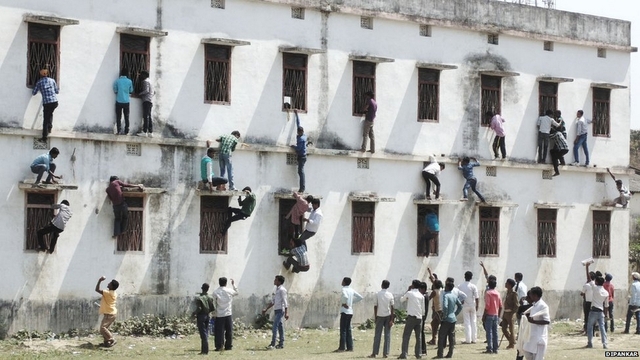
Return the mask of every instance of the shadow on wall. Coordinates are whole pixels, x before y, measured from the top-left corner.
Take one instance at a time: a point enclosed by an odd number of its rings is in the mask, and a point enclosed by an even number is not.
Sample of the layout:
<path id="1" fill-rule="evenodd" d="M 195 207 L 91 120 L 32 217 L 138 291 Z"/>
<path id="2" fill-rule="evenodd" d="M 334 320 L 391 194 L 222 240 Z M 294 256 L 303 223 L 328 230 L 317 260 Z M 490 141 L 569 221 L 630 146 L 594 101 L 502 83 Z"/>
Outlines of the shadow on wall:
<path id="1" fill-rule="evenodd" d="M 351 115 L 351 92 L 347 90 L 350 88 L 351 80 L 350 71 L 351 65 L 345 67 L 330 107 L 327 111 L 325 120 L 320 119 L 317 138 L 316 147 L 323 149 L 350 150 L 358 150 L 361 143 L 362 137 L 362 120 L 356 118 Z M 349 99 L 348 104 L 349 108 L 345 108 L 345 102 L 337 100 L 344 98 Z"/>
<path id="2" fill-rule="evenodd" d="M 413 73 L 404 94 L 402 103 L 398 109 L 397 116 L 393 121 L 393 126 L 390 132 L 387 140 L 385 152 L 396 154 L 412 154 L 421 132 L 422 126 L 428 126 L 432 123 L 424 122 L 418 122 L 416 110 L 409 107 L 409 97 L 411 97 L 409 89 L 417 89 L 418 69 L 414 67 Z M 434 153 L 444 153 L 443 149 L 430 149 Z"/>
<path id="3" fill-rule="evenodd" d="M 35 125 L 38 119 L 38 115 L 41 111 L 36 112 L 35 119 L 24 119 L 27 114 L 27 109 L 32 97 L 31 90 L 25 86 L 26 82 L 26 72 L 19 71 L 12 65 L 25 61 L 25 56 L 27 40 L 27 33 L 28 23 L 22 22 L 16 29 L 11 45 L 6 49 L 5 56 L 0 63 L 0 79 L 4 79 L 3 83 L 11 78 L 15 86 L 7 87 L 1 92 L 6 100 L 11 94 L 12 103 L 9 108 L 14 109 L 14 112 L 6 112 L 7 108 L 0 120 L 0 127 L 22 128 L 20 127 L 32 128 L 31 124 Z M 22 96 L 13 96 L 12 92 L 17 91 L 24 93 Z M 40 92 L 36 96 L 41 97 Z M 29 124 L 29 127 L 24 126 Z"/>
<path id="4" fill-rule="evenodd" d="M 273 146 L 277 144 L 277 140 L 283 128 L 287 124 L 286 117 L 286 113 L 281 111 L 281 100 L 279 95 L 267 90 L 267 86 L 278 84 L 282 76 L 282 68 L 278 65 L 282 63 L 282 54 L 278 53 L 276 57 L 272 60 L 272 65 L 266 80 L 259 99 L 255 107 L 255 111 L 244 136 L 244 142 L 248 144 L 256 144 Z M 295 121 L 293 113 L 291 113 L 291 121 Z"/>

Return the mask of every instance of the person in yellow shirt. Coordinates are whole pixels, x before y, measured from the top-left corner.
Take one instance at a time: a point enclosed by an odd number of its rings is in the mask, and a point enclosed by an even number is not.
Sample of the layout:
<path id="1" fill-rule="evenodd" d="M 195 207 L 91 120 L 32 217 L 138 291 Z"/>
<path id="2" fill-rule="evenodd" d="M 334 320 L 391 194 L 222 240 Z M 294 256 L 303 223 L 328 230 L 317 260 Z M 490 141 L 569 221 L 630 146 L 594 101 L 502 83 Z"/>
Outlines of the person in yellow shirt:
<path id="1" fill-rule="evenodd" d="M 116 341 L 109 329 L 111 325 L 115 320 L 117 312 L 116 304 L 117 296 L 116 291 L 120 284 L 114 278 L 107 286 L 107 290 L 100 290 L 100 284 L 106 279 L 103 275 L 98 281 L 95 288 L 95 291 L 102 295 L 99 312 L 99 314 L 103 314 L 103 319 L 100 326 L 100 332 L 104 339 L 103 347 L 111 347 L 115 345 Z"/>

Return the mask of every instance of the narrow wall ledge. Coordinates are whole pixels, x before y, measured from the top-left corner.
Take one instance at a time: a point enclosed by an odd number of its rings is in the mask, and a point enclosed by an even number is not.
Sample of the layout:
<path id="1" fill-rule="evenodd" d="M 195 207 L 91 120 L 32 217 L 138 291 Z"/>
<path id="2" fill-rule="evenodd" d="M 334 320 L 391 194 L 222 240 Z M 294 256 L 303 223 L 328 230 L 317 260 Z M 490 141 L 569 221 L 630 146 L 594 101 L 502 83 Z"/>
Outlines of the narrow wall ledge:
<path id="1" fill-rule="evenodd" d="M 418 205 L 442 205 L 449 204 L 453 205 L 462 203 L 458 200 L 446 200 L 442 199 L 438 200 L 428 200 L 423 197 L 425 196 L 420 196 L 422 197 L 414 198 L 413 200 L 413 204 Z"/>
<path id="2" fill-rule="evenodd" d="M 202 44 L 222 45 L 227 46 L 245 46 L 250 45 L 252 44 L 248 41 L 232 39 L 222 38 L 203 38 L 201 41 Z"/>
<path id="3" fill-rule="evenodd" d="M 277 199 L 295 199 L 292 193 L 293 192 L 286 192 L 278 191 L 272 193 L 274 198 Z M 301 198 L 305 198 L 308 196 L 313 196 L 314 199 L 320 199 L 324 198 L 321 196 L 317 196 L 306 192 L 301 194 Z"/>
<path id="4" fill-rule="evenodd" d="M 135 194 L 159 194 L 166 193 L 168 189 L 161 188 L 147 187 L 143 187 L 143 189 L 142 190 L 135 188 L 122 188 L 123 193 L 128 195 Z"/>
<path id="5" fill-rule="evenodd" d="M 569 204 L 557 203 L 541 202 L 537 202 L 535 203 L 534 204 L 534 208 L 547 209 L 552 209 L 571 208 L 575 208 L 575 205 Z"/>
<path id="6" fill-rule="evenodd" d="M 562 83 L 568 82 L 572 82 L 575 80 L 572 78 L 559 77 L 547 76 L 541 76 L 537 78 L 537 81 L 549 82 Z"/>
<path id="7" fill-rule="evenodd" d="M 590 207 L 591 210 L 611 211 L 616 210 L 622 210 L 626 211 L 630 209 L 628 207 L 626 208 L 616 206 L 612 206 L 602 203 L 604 204 L 591 204 Z"/>
<path id="8" fill-rule="evenodd" d="M 24 22 L 36 23 L 48 25 L 66 26 L 69 25 L 78 25 L 80 21 L 73 19 L 65 18 L 53 16 L 32 14 L 25 14 L 23 17 Z"/>
<path id="9" fill-rule="evenodd" d="M 591 87 L 594 88 L 600 88 L 613 89 L 626 89 L 629 87 L 622 85 L 610 83 L 591 83 Z"/>
<path id="10" fill-rule="evenodd" d="M 420 62 L 416 62 L 416 68 L 423 68 L 441 70 L 451 70 L 459 68 L 457 67 L 459 66 L 438 63 Z"/>
<path id="11" fill-rule="evenodd" d="M 384 63 L 395 62 L 395 59 L 391 58 L 381 57 L 377 56 L 365 55 L 354 54 L 350 54 L 349 56 L 349 60 L 354 61 L 372 62 L 375 63 Z"/>
<path id="12" fill-rule="evenodd" d="M 494 201 L 488 200 L 490 201 L 482 202 L 476 201 L 474 205 L 478 207 L 489 207 L 508 208 L 515 208 L 519 207 L 519 204 L 500 201 Z M 464 203 L 467 201 L 460 201 L 460 203 Z"/>
<path id="13" fill-rule="evenodd" d="M 118 33 L 138 36 L 147 37 L 163 37 L 168 35 L 167 31 L 158 30 L 135 27 L 117 27 L 116 32 Z"/>
<path id="14" fill-rule="evenodd" d="M 77 190 L 79 185 L 73 184 L 58 183 L 56 184 L 42 184 L 44 183 L 35 184 L 35 180 L 26 180 L 18 182 L 18 189 L 25 190 L 31 192 L 46 192 L 68 190 Z"/>
<path id="15" fill-rule="evenodd" d="M 497 70 L 479 70 L 478 73 L 482 75 L 486 75 L 500 77 L 509 77 L 520 76 L 520 73 L 511 71 Z"/>
<path id="16" fill-rule="evenodd" d="M 284 45 L 279 47 L 279 51 L 283 53 L 289 53 L 304 54 L 308 55 L 321 54 L 326 53 L 326 50 L 322 49 L 313 48 L 309 48 L 296 46 L 284 46 Z"/>
<path id="17" fill-rule="evenodd" d="M 397 200 L 392 197 L 380 197 L 374 192 L 351 192 L 348 197 L 349 201 L 356 202 L 394 202 Z"/>

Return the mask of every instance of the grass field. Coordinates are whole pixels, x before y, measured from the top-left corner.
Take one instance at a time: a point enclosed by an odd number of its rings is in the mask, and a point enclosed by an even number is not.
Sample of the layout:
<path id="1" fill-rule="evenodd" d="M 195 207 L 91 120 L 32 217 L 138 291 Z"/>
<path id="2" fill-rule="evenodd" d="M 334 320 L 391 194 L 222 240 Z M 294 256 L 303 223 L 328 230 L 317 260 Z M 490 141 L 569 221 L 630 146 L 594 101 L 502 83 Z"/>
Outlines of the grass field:
<path id="1" fill-rule="evenodd" d="M 107 349 L 97 346 L 101 341 L 100 335 L 58 340 L 10 340 L 0 341 L 0 359 L 141 359 L 206 358 L 199 354 L 200 338 L 196 335 L 173 338 L 145 337 L 116 337 L 118 341 L 116 346 Z M 270 331 L 254 330 L 242 330 L 234 340 L 234 349 L 230 351 L 218 352 L 211 351 L 207 357 L 234 360 L 257 359 L 362 359 L 371 354 L 373 338 L 373 330 L 359 330 L 354 326 L 354 352 L 332 353 L 338 346 L 338 331 L 334 329 L 285 329 L 286 337 L 285 348 L 280 350 L 265 350 L 270 341 Z M 546 360 L 575 359 L 585 360 L 606 358 L 599 339 L 594 339 L 594 349 L 586 349 L 586 336 L 580 335 L 581 323 L 562 321 L 552 323 Z M 479 340 L 477 344 L 464 345 L 459 343 L 465 339 L 461 326 L 458 324 L 456 334 L 457 345 L 454 352 L 454 359 L 515 359 L 515 350 L 504 350 L 508 342 L 503 341 L 500 352 L 496 355 L 482 354 L 484 350 L 484 331 L 479 331 Z M 620 334 L 621 329 L 609 336 L 609 350 L 618 351 L 640 351 L 640 335 Z M 395 359 L 400 355 L 402 324 L 397 324 L 392 330 L 391 353 L 390 358 Z M 425 358 L 430 359 L 436 355 L 436 346 L 428 346 L 428 354 Z M 211 350 L 213 350 L 213 339 L 210 337 Z M 410 354 L 414 345 L 413 338 L 410 347 Z"/>

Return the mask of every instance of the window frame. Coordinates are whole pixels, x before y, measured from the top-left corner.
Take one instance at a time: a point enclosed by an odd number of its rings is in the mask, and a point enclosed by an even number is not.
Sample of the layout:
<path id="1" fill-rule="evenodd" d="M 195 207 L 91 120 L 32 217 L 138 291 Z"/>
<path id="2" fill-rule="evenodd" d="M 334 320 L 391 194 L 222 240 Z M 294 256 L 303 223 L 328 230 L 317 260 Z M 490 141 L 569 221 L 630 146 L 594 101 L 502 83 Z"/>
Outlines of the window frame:
<path id="1" fill-rule="evenodd" d="M 440 97 L 439 90 L 440 92 L 440 80 L 441 70 L 430 68 L 418 68 L 418 105 L 417 122 L 428 122 L 439 123 Z M 426 115 L 435 113 L 435 118 L 426 118 L 422 116 L 422 110 L 425 103 L 430 104 L 435 103 L 435 110 L 431 109 L 425 110 Z M 438 80 L 434 81 L 422 80 L 422 73 L 436 74 Z M 428 101 L 430 97 L 429 93 L 435 93 L 435 101 Z M 435 91 L 429 91 L 428 87 L 435 87 Z"/>
<path id="2" fill-rule="evenodd" d="M 593 111 L 592 126 L 592 136 L 597 137 L 604 137 L 611 138 L 611 89 L 598 87 L 592 87 L 592 106 Z M 599 121 L 606 121 L 606 133 L 596 133 L 597 129 L 600 126 Z M 601 92 L 606 95 L 607 99 L 596 98 L 596 94 Z M 601 107 L 603 107 L 606 113 L 602 113 L 602 115 L 606 116 L 606 119 L 601 119 Z"/>
<path id="3" fill-rule="evenodd" d="M 224 225 L 224 224 L 228 218 L 228 209 L 231 198 L 231 196 L 207 195 L 200 195 L 199 213 L 200 217 L 199 228 L 199 254 L 216 254 L 214 255 L 228 254 L 228 233 L 225 233 L 221 240 L 217 235 L 219 232 L 219 225 Z M 219 219 L 206 219 L 203 215 L 203 213 L 218 213 Z M 215 202 L 223 198 L 226 198 L 226 204 L 217 208 Z M 206 200 L 209 200 L 213 206 L 209 207 L 204 207 L 203 205 Z M 205 242 L 210 242 L 210 246 L 212 250 L 206 249 L 203 250 L 203 245 L 208 244 Z M 213 221 L 213 225 L 210 229 L 205 226 L 209 223 L 206 221 Z M 217 241 L 221 243 L 220 250 L 215 249 Z M 210 236 L 213 238 L 207 239 L 206 237 Z M 211 210 L 204 211 L 205 209 L 213 209 Z M 216 215 L 211 216 L 216 218 Z"/>
<path id="4" fill-rule="evenodd" d="M 296 205 L 296 200 L 292 198 L 280 198 L 278 202 L 278 254 L 281 255 L 283 254 L 283 250 L 290 249 L 290 243 L 293 234 L 295 230 L 293 225 L 290 219 L 285 219 L 286 215 L 290 212 L 292 207 Z"/>
<path id="5" fill-rule="evenodd" d="M 282 111 L 295 110 L 302 113 L 306 113 L 308 108 L 308 69 L 309 55 L 300 53 L 282 52 L 282 59 L 283 70 L 282 77 L 282 93 L 283 97 L 291 97 L 290 109 L 286 109 L 283 100 Z M 290 95 L 287 94 L 287 76 L 288 72 L 303 72 L 304 87 L 303 104 L 304 104 L 303 108 L 298 108 L 294 107 L 294 98 L 293 93 Z M 296 58 L 304 58 L 305 67 L 297 67 L 287 63 L 287 57 Z"/>
<path id="6" fill-rule="evenodd" d="M 37 231 L 49 224 L 54 217 L 55 210 L 50 206 L 57 203 L 58 193 L 57 191 L 45 191 L 47 192 L 39 191 L 37 192 L 25 191 L 25 219 L 24 252 L 38 252 L 39 246 L 37 239 Z M 29 204 L 29 194 L 53 196 L 53 202 L 50 204 Z M 36 209 L 49 210 L 44 214 L 39 214 L 39 216 L 30 216 L 30 209 Z M 48 247 L 51 234 L 47 234 L 44 239 Z M 32 219 L 35 220 L 32 225 Z M 33 248 L 29 246 L 33 244 Z"/>
<path id="7" fill-rule="evenodd" d="M 612 211 L 602 210 L 592 210 L 592 220 L 593 224 L 592 231 L 592 258 L 611 258 L 611 221 Z M 599 233 L 598 229 L 598 225 L 606 227 L 606 236 L 604 248 L 606 246 L 606 254 L 602 254 L 599 252 L 597 252 L 598 246 L 597 234 Z M 606 220 L 595 219 L 598 217 L 597 214 L 606 215 Z"/>
<path id="8" fill-rule="evenodd" d="M 37 82 L 41 78 L 39 71 L 44 67 L 40 66 L 32 71 L 30 69 L 33 67 L 31 63 L 32 55 L 32 44 L 35 43 L 54 46 L 55 48 L 55 58 L 54 71 L 50 71 L 49 76 L 56 81 L 59 87 L 60 85 L 59 73 L 60 63 L 60 37 L 62 26 L 32 22 L 27 22 L 27 69 L 26 86 L 29 88 L 33 88 Z M 32 27 L 51 28 L 56 28 L 57 32 L 56 40 L 54 41 L 33 38 Z M 33 76 L 33 81 L 31 81 L 31 76 Z M 46 68 L 50 68 L 48 64 Z"/>
<path id="9" fill-rule="evenodd" d="M 362 110 L 365 104 L 365 92 L 372 91 L 375 95 L 376 91 L 376 82 L 377 64 L 376 62 L 356 60 L 352 60 L 352 116 L 362 117 L 366 114 Z M 367 89 L 357 90 L 358 79 L 371 79 L 372 89 Z M 373 70 L 373 75 L 371 75 L 360 73 L 356 73 L 356 65 L 368 66 L 372 66 Z M 361 93 L 361 100 L 362 105 L 360 109 L 357 109 L 358 101 L 358 93 Z"/>
<path id="10" fill-rule="evenodd" d="M 132 80 L 134 91 L 129 96 L 133 98 L 140 98 L 139 93 L 141 90 L 141 85 L 142 81 L 140 78 L 140 71 L 150 71 L 150 48 L 151 38 L 147 36 L 136 35 L 125 33 L 120 33 L 119 52 L 119 73 L 121 72 L 124 66 L 125 54 L 144 55 L 146 58 L 144 69 L 134 69 L 128 66 L 128 78 Z M 123 39 L 127 38 L 136 39 L 143 39 L 146 43 L 146 50 L 144 51 L 127 49 L 123 47 Z"/>
<path id="11" fill-rule="evenodd" d="M 547 110 L 551 110 L 555 112 L 558 107 L 558 94 L 559 84 L 556 82 L 542 81 L 538 81 L 538 100 L 539 116 L 544 116 Z M 543 86 L 553 87 L 554 93 L 550 94 L 543 94 Z M 552 106 L 545 106 L 545 98 L 552 103 Z"/>
<path id="12" fill-rule="evenodd" d="M 480 99 L 481 97 L 481 114 L 480 112 L 481 126 L 484 127 L 489 127 L 491 119 L 486 119 L 485 115 L 487 111 L 491 111 L 495 114 L 501 114 L 502 100 L 502 77 L 493 75 L 481 74 L 480 76 L 481 94 Z M 497 107 L 489 109 L 489 99 L 487 99 L 485 94 L 491 92 L 497 92 Z M 487 82 L 494 79 L 498 80 L 499 87 L 495 88 L 484 84 Z"/>
<path id="13" fill-rule="evenodd" d="M 558 209 L 554 208 L 538 208 L 537 211 L 537 250 L 537 256 L 540 258 L 557 258 L 557 217 Z M 551 237 L 548 242 L 548 246 L 552 248 L 551 253 L 544 253 L 545 246 L 541 246 L 545 241 L 541 237 L 546 236 L 550 235 Z M 546 226 L 553 228 L 549 234 L 545 234 L 542 228 Z M 553 217 L 553 220 L 548 219 Z"/>
<path id="14" fill-rule="evenodd" d="M 232 60 L 233 46 L 214 44 L 210 44 L 204 43 L 204 103 L 210 104 L 227 105 L 231 105 L 231 88 Z M 226 64 L 226 82 L 225 87 L 226 89 L 225 100 L 212 100 L 208 99 L 208 87 L 209 79 L 215 83 L 215 76 L 213 71 L 209 75 L 209 64 L 211 63 Z M 226 59 L 217 57 L 208 57 L 208 48 L 218 48 L 227 50 L 228 56 Z"/>
<path id="15" fill-rule="evenodd" d="M 128 221 L 127 228 L 124 232 L 117 236 L 115 243 L 115 253 L 123 253 L 132 254 L 139 253 L 141 254 L 145 252 L 145 210 L 147 198 L 145 193 L 124 192 L 123 195 L 128 207 Z M 131 240 L 131 235 L 134 231 L 132 228 L 134 216 L 137 218 L 139 212 L 139 217 L 140 221 L 139 226 L 139 248 L 129 249 L 131 246 L 130 242 L 135 242 L 135 240 Z M 142 205 L 141 207 L 135 206 L 131 206 L 132 201 L 126 201 L 134 198 L 141 199 Z"/>
<path id="16" fill-rule="evenodd" d="M 431 242 L 431 246 L 428 253 L 425 253 L 424 244 L 422 237 L 426 234 L 427 228 L 425 224 L 426 211 L 429 209 L 435 212 L 439 220 L 440 216 L 439 211 L 439 205 L 435 204 L 418 204 L 417 209 L 417 257 L 435 257 L 439 256 L 439 234 L 434 237 Z"/>
<path id="17" fill-rule="evenodd" d="M 478 222 L 479 226 L 478 241 L 478 251 L 479 257 L 499 257 L 500 253 L 500 220 L 501 208 L 494 206 L 479 206 L 478 209 Z M 488 222 L 495 223 L 495 253 L 483 253 L 483 249 L 492 246 L 490 244 L 483 246 L 483 224 L 485 227 Z M 497 216 L 491 217 L 482 217 L 484 209 L 492 211 L 497 213 Z"/>
<path id="18" fill-rule="evenodd" d="M 376 203 L 368 201 L 351 201 L 351 255 L 361 255 L 374 254 L 375 250 L 375 213 Z M 370 226 L 370 239 L 365 238 L 361 240 L 368 242 L 369 244 L 364 244 L 357 248 L 358 237 L 357 232 L 358 231 L 357 224 L 358 218 L 371 219 Z M 356 206 L 370 207 L 370 212 L 356 212 Z M 359 251 L 357 249 L 368 245 L 371 251 Z M 366 235 L 362 236 L 366 238 Z"/>

